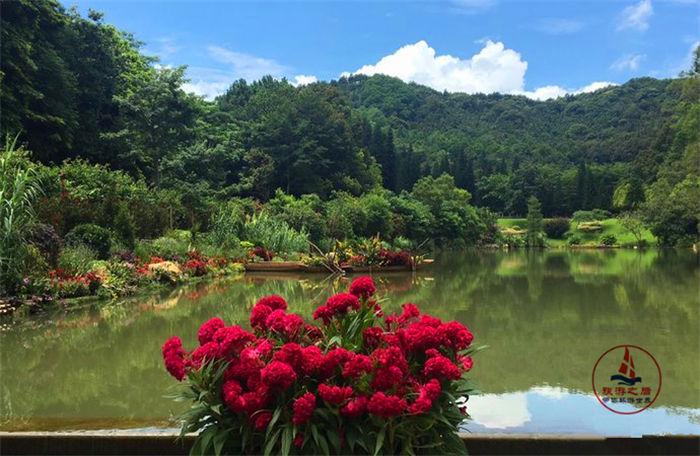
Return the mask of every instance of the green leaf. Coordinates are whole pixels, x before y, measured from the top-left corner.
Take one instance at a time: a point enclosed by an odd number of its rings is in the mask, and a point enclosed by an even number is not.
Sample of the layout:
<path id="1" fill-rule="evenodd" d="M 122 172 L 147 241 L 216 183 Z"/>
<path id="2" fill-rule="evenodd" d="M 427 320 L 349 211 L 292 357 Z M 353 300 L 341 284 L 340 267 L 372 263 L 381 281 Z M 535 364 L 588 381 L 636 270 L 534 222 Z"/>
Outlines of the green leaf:
<path id="1" fill-rule="evenodd" d="M 378 455 L 383 445 L 385 437 L 386 431 L 386 427 L 382 427 L 382 428 L 378 434 L 377 437 L 375 445 L 374 456 Z"/>
<path id="2" fill-rule="evenodd" d="M 286 426 L 282 434 L 282 456 L 288 456 L 290 452 L 293 438 L 292 435 L 292 426 Z"/>
<path id="3" fill-rule="evenodd" d="M 274 412 L 271 419 L 270 423 L 268 424 L 266 433 L 266 437 L 270 437 L 269 436 L 275 424 L 281 415 L 282 409 L 281 407 L 278 407 Z"/>
<path id="4" fill-rule="evenodd" d="M 266 456 L 271 455 L 273 451 L 276 444 L 279 439 L 280 434 L 282 430 L 282 428 L 278 428 L 272 436 L 271 438 L 267 439 L 267 443 L 265 446 L 264 451 L 264 455 Z"/>

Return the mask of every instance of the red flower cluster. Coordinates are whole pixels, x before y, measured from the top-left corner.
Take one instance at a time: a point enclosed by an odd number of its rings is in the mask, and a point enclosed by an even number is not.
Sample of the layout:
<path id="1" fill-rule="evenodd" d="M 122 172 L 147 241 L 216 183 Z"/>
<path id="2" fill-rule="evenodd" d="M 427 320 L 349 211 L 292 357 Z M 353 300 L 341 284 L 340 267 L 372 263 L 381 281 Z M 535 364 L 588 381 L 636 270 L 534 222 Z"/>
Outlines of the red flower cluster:
<path id="1" fill-rule="evenodd" d="M 421 313 L 414 304 L 405 304 L 400 314 L 383 317 L 374 300 L 376 286 L 370 277 L 359 277 L 352 282 L 347 293 L 336 294 L 314 312 L 313 317 L 324 322 L 319 326 L 311 325 L 298 315 L 287 312 L 288 306 L 284 298 L 274 295 L 261 298 L 250 311 L 250 332 L 238 326 L 229 326 L 218 317 L 205 322 L 198 331 L 199 346 L 188 354 L 178 337 L 171 337 L 162 348 L 166 369 L 179 381 L 206 365 L 221 366 L 224 379 L 212 381 L 210 385 L 222 385 L 215 395 L 225 405 L 224 412 L 243 420 L 255 432 L 266 432 L 276 409 L 286 408 L 286 412 L 276 414 L 301 427 L 328 414 L 317 409 L 330 409 L 347 419 L 359 419 L 368 414 L 383 418 L 402 417 L 406 419 L 430 412 L 436 405 L 450 402 L 449 387 L 473 366 L 468 350 L 473 340 L 473 334 L 459 322 L 446 322 Z M 303 437 L 294 444 L 305 444 Z M 341 346 L 345 341 L 353 350 Z"/>
<path id="2" fill-rule="evenodd" d="M 184 263 L 184 268 L 190 275 L 195 276 L 203 276 L 207 274 L 208 270 L 208 264 L 204 261 L 200 259 L 191 259 Z"/>
<path id="3" fill-rule="evenodd" d="M 263 247 L 255 247 L 250 251 L 250 255 L 258 257 L 264 261 L 271 261 L 274 257 L 274 255 L 272 251 L 268 250 Z"/>
<path id="4" fill-rule="evenodd" d="M 378 255 L 380 259 L 382 264 L 388 266 L 410 266 L 412 263 L 412 261 L 410 253 L 406 251 L 393 251 L 385 249 L 380 250 Z"/>

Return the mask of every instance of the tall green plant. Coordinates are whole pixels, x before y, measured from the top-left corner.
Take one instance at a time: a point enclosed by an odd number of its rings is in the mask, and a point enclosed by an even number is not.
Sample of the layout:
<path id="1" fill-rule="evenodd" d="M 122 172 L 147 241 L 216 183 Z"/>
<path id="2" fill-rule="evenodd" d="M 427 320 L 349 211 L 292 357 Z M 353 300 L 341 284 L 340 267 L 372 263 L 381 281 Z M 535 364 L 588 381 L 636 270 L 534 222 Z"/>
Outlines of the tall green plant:
<path id="1" fill-rule="evenodd" d="M 27 257 L 27 243 L 25 237 L 35 219 L 33 205 L 41 191 L 36 168 L 29 159 L 29 154 L 22 148 L 17 146 L 18 135 L 13 139 L 7 136 L 0 158 L 0 295 L 10 293 L 16 288 L 24 268 Z"/>
<path id="2" fill-rule="evenodd" d="M 277 253 L 284 253 L 307 252 L 309 247 L 308 234 L 305 230 L 298 231 L 292 228 L 285 222 L 263 211 L 247 218 L 243 228 L 243 232 L 242 239 Z"/>

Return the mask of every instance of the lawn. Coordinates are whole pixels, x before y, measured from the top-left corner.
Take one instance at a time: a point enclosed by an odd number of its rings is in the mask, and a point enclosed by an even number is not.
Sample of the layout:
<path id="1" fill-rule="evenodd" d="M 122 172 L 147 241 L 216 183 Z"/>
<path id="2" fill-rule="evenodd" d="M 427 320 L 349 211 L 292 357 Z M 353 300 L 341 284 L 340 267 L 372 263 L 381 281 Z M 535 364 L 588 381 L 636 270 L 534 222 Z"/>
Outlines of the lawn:
<path id="1" fill-rule="evenodd" d="M 566 238 L 572 235 L 577 234 L 581 239 L 581 245 L 600 245 L 602 237 L 608 235 L 614 235 L 617 239 L 617 244 L 624 246 L 629 246 L 635 244 L 635 237 L 625 229 L 616 218 L 610 218 L 602 221 L 603 228 L 600 232 L 588 233 L 577 231 L 573 222 L 570 231 L 566 233 Z M 516 226 L 522 229 L 526 228 L 526 218 L 502 218 L 497 220 L 499 228 L 512 228 Z M 548 239 L 548 243 L 550 247 L 563 247 L 567 245 L 566 239 Z M 643 232 L 643 239 L 650 245 L 655 245 L 656 239 L 648 229 Z"/>

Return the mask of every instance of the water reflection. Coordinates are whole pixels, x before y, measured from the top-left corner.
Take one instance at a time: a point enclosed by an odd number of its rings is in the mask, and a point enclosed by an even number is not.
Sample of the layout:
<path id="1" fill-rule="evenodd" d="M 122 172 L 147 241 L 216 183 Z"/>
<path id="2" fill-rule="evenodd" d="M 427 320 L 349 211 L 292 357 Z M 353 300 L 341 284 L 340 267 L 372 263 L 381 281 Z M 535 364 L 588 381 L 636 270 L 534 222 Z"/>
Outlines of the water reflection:
<path id="1" fill-rule="evenodd" d="M 478 343 L 490 346 L 477 357 L 473 378 L 485 395 L 471 398 L 470 411 L 475 419 L 467 426 L 473 432 L 576 432 L 620 435 L 658 433 L 699 433 L 700 389 L 700 303 L 698 298 L 700 271 L 695 255 L 675 252 L 598 251 L 556 252 L 473 253 L 443 256 L 431 270 L 415 274 L 389 274 L 378 277 L 380 291 L 388 297 L 384 305 L 392 309 L 409 300 L 443 319 L 458 319 L 474 329 Z M 199 322 L 218 314 L 229 321 L 243 322 L 257 297 L 276 292 L 287 297 L 293 310 L 307 315 L 330 294 L 347 286 L 347 278 L 331 280 L 322 276 L 247 276 L 240 280 L 201 284 L 101 307 L 87 307 L 81 311 L 39 318 L 2 333 L 0 409 L 0 429 L 46 429 L 166 426 L 174 405 L 163 398 L 172 380 L 162 371 L 159 346 L 170 334 L 180 334 L 191 347 Z M 604 409 L 591 395 L 591 370 L 597 358 L 608 348 L 623 343 L 640 345 L 654 354 L 661 365 L 665 384 L 655 405 L 635 416 L 618 416 Z"/>

